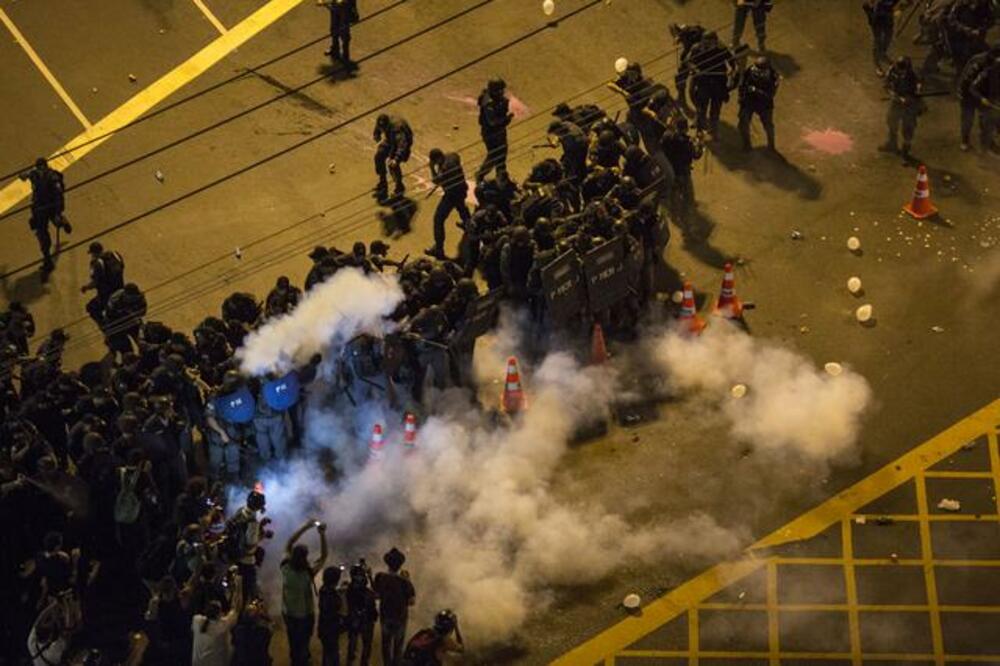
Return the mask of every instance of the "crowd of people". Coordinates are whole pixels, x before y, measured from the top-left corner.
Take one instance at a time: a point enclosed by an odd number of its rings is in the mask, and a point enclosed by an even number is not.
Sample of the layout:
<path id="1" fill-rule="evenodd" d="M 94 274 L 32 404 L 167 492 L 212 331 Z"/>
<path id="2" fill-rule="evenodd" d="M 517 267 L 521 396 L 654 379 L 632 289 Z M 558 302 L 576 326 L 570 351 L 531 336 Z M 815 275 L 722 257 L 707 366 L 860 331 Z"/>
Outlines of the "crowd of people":
<path id="1" fill-rule="evenodd" d="M 485 158 L 475 173 L 473 200 L 460 155 L 437 147 L 428 152 L 431 179 L 440 196 L 433 217 L 433 245 L 420 258 L 393 258 L 385 241 L 356 242 L 349 251 L 318 245 L 301 289 L 283 275 L 264 298 L 236 291 L 189 334 L 148 318 L 142 288 L 126 279 L 126 259 L 98 242 L 91 243 L 86 311 L 103 334 L 108 354 L 74 369 L 62 363 L 69 336 L 56 328 L 32 350 L 36 324 L 26 306 L 12 302 L 0 316 L 0 511 L 7 529 L 3 550 L 3 651 L 10 664 L 257 666 L 271 663 L 270 643 L 279 613 L 269 607 L 259 579 L 270 531 L 263 488 L 254 487 L 241 507 L 227 507 L 228 487 L 252 487 L 261 465 L 308 453 L 303 443 L 306 396 L 323 360 L 336 364 L 332 392 L 354 403 L 358 392 L 379 388 L 394 403 L 394 386 L 409 388 L 407 399 L 422 402 L 425 383 L 473 387 L 471 317 L 503 302 L 524 310 L 541 329 L 583 330 L 598 320 L 610 331 L 631 331 L 663 285 L 657 278 L 672 221 L 690 242 L 699 242 L 689 220 L 696 203 L 691 168 L 718 134 L 719 114 L 734 90 L 739 98 L 738 128 L 745 148 L 751 148 L 750 120 L 760 118 L 769 150 L 776 152 L 773 106 L 781 79 L 763 51 L 769 2 L 739 2 L 737 31 L 729 48 L 701 25 L 671 26 L 682 56 L 674 90 L 647 77 L 638 63 L 625 63 L 609 86 L 626 101 L 624 118 L 592 104 L 555 107 L 546 145 L 558 152 L 534 165 L 520 183 L 507 172 L 508 128 L 512 121 L 505 81 L 491 79 L 478 99 Z M 416 593 L 396 548 L 384 554 L 385 570 L 374 574 L 362 558 L 347 567 L 330 566 L 325 524 L 311 519 L 294 532 L 281 553 L 281 612 L 292 666 L 309 664 L 312 637 L 320 640 L 323 666 L 339 664 L 346 643 L 346 664 L 370 663 L 376 623 L 380 624 L 383 665 L 433 664 L 464 647 L 455 613 L 441 610 L 431 627 L 408 636 L 408 614 Z M 332 359 L 315 358 L 286 376 L 245 377 L 234 354 L 251 331 L 294 310 L 304 295 L 348 268 L 397 276 L 405 297 L 391 316 L 393 334 L 355 337 Z M 385 113 L 375 121 L 375 198 L 391 207 L 407 197 L 403 166 L 411 156 L 414 132 L 405 119 Z M 62 176 L 41 160 L 23 177 L 33 183 L 32 228 L 39 239 L 46 273 L 52 270 L 50 224 L 67 233 Z M 956 67 L 979 66 L 967 89 L 980 107 L 997 99 L 997 47 L 970 52 Z M 588 298 L 588 257 L 613 246 L 611 281 L 601 282 L 602 298 Z M 346 3 L 332 2 L 337 38 L 330 53 L 349 63 Z M 874 1 L 871 12 L 878 66 L 887 58 L 883 8 L 896 2 Z M 747 17 L 752 17 L 760 51 L 750 62 L 739 43 Z M 905 151 L 912 136 L 904 99 L 889 127 L 903 123 Z M 460 239 L 449 249 L 446 224 L 457 213 Z M 315 529 L 320 551 L 314 559 L 302 538 Z M 574 288 L 582 296 L 566 307 L 566 293 Z"/>

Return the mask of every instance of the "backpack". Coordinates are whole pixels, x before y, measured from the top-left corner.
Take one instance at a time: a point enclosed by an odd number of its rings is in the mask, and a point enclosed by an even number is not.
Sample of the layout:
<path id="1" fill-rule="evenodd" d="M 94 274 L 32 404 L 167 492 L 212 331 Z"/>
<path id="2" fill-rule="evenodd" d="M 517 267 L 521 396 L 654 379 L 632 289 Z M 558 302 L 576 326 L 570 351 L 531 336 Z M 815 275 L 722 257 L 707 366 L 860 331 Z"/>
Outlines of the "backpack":
<path id="1" fill-rule="evenodd" d="M 136 492 L 136 487 L 138 483 L 140 473 L 137 468 L 126 467 L 119 470 L 121 488 L 115 500 L 114 509 L 114 518 L 117 523 L 126 524 L 134 524 L 138 518 L 141 510 L 142 504 Z"/>
<path id="2" fill-rule="evenodd" d="M 436 666 L 440 663 L 436 653 L 442 642 L 442 638 L 434 629 L 426 628 L 419 631 L 409 640 L 404 651 L 402 661 L 402 666 Z"/>
<path id="3" fill-rule="evenodd" d="M 246 555 L 246 533 L 247 519 L 241 510 L 226 521 L 223 544 L 223 548 L 226 559 L 231 563 L 239 560 Z"/>
<path id="4" fill-rule="evenodd" d="M 104 275 L 106 280 L 112 291 L 120 289 L 124 287 L 124 261 L 118 252 L 106 251 L 100 257 L 104 267 Z"/>

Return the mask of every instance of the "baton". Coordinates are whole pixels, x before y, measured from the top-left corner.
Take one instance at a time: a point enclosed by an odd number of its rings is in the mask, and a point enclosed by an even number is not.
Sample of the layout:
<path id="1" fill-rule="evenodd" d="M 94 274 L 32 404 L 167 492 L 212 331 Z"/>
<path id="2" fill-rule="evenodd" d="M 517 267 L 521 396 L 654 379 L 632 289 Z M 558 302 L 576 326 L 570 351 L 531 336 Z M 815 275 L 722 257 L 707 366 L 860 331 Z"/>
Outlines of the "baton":
<path id="1" fill-rule="evenodd" d="M 425 194 L 425 199 L 427 199 L 431 197 L 439 188 L 439 186 L 435 184 L 433 188 L 427 192 L 426 196 Z"/>

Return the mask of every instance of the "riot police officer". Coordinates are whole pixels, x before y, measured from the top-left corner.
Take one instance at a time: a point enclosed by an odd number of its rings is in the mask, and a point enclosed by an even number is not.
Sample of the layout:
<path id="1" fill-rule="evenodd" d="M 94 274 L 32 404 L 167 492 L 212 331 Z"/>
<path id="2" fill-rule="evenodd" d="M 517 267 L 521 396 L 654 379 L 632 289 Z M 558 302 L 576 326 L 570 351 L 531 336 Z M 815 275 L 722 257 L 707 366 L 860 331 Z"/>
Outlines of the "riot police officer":
<path id="1" fill-rule="evenodd" d="M 513 115 L 509 109 L 509 100 L 505 93 L 506 85 L 504 79 L 496 78 L 489 81 L 485 90 L 482 91 L 478 99 L 479 113 L 479 123 L 482 137 L 486 150 L 485 158 L 476 175 L 477 182 L 483 181 L 490 172 L 495 169 L 499 178 L 501 173 L 506 173 L 506 163 L 508 147 L 507 128 L 513 119 Z"/>
<path id="2" fill-rule="evenodd" d="M 324 54 L 339 61 L 350 71 L 357 69 L 357 64 L 350 57 L 351 25 L 358 22 L 359 18 L 357 6 L 357 0 L 326 0 L 325 4 L 330 14 L 330 34 L 331 44 Z"/>
<path id="3" fill-rule="evenodd" d="M 919 115 L 923 112 L 924 103 L 919 96 L 921 82 L 914 69 L 909 57 L 901 56 L 896 59 L 886 74 L 884 85 L 889 97 L 889 104 L 887 116 L 888 141 L 879 148 L 885 152 L 899 152 L 897 137 L 902 130 L 902 156 L 908 160 Z"/>
<path id="4" fill-rule="evenodd" d="M 559 142 L 562 152 L 560 160 L 565 176 L 578 183 L 586 176 L 586 164 L 588 149 L 588 142 L 586 136 L 579 126 L 567 120 L 559 120 L 551 122 L 547 131 L 551 143 Z"/>
<path id="5" fill-rule="evenodd" d="M 381 202 L 388 200 L 388 190 L 387 173 L 391 173 L 394 183 L 394 197 L 402 197 L 405 193 L 405 186 L 403 181 L 401 165 L 409 160 L 413 142 L 413 132 L 406 120 L 386 114 L 379 114 L 373 134 L 373 140 L 378 142 L 375 155 L 375 168 L 378 180 L 374 195 Z"/>
<path id="6" fill-rule="evenodd" d="M 238 422 L 225 416 L 217 403 L 219 399 L 246 400 L 243 396 L 232 398 L 246 386 L 236 370 L 230 370 L 226 372 L 218 394 L 206 402 L 205 413 L 205 421 L 207 428 L 209 462 L 213 475 L 218 479 L 233 481 L 239 479 L 241 451 L 246 444 L 249 433 L 247 424 Z"/>
<path id="7" fill-rule="evenodd" d="M 468 186 L 460 157 L 457 153 L 446 153 L 435 147 L 429 154 L 429 164 L 432 181 L 436 188 L 441 187 L 442 197 L 436 208 L 433 219 L 434 245 L 426 250 L 426 254 L 441 259 L 445 259 L 445 223 L 452 210 L 457 211 L 463 226 L 469 222 L 471 215 L 466 203 L 468 192 Z"/>
<path id="8" fill-rule="evenodd" d="M 682 119 L 665 132 L 661 141 L 664 152 L 670 161 L 675 173 L 675 183 L 669 194 L 669 205 L 674 221 L 686 231 L 688 218 L 695 201 L 692 171 L 694 161 L 703 155 L 703 147 L 700 142 L 693 140 L 688 133 L 688 124 L 686 119 Z"/>
<path id="9" fill-rule="evenodd" d="M 1000 46 L 994 46 L 989 50 L 973 56 L 964 67 L 958 79 L 958 92 L 961 110 L 961 149 L 967 152 L 970 148 L 970 138 L 977 110 L 980 118 L 980 134 L 982 147 L 988 150 L 990 143 L 990 119 L 988 106 L 984 106 L 980 98 L 973 93 L 972 87 L 982 73 L 988 69 L 992 64 L 1000 62 Z"/>
<path id="10" fill-rule="evenodd" d="M 1000 149 L 995 138 L 1000 119 L 1000 57 L 993 60 L 991 64 L 979 74 L 969 87 L 968 93 L 978 106 L 980 112 L 981 134 L 982 148 L 1000 154 Z"/>
<path id="11" fill-rule="evenodd" d="M 692 97 L 697 113 L 696 127 L 699 131 L 706 132 L 713 137 L 717 134 L 722 105 L 729 99 L 729 84 L 735 65 L 732 52 L 720 43 L 716 33 L 710 31 L 692 50 L 690 57 L 692 72 Z"/>
<path id="12" fill-rule="evenodd" d="M 862 7 L 866 13 L 873 37 L 873 58 L 876 71 L 881 77 L 884 73 L 883 65 L 891 62 L 888 56 L 888 50 L 892 40 L 894 28 L 894 14 L 901 0 L 866 0 Z"/>
<path id="13" fill-rule="evenodd" d="M 124 261 L 119 253 L 112 251 L 105 251 L 101 243 L 95 241 L 90 244 L 88 251 L 90 258 L 90 281 L 81 287 L 81 294 L 92 290 L 97 291 L 96 296 L 86 303 L 86 311 L 98 326 L 102 326 L 104 322 L 104 312 L 111 297 L 114 292 L 124 287 Z"/>
<path id="14" fill-rule="evenodd" d="M 529 230 L 523 226 L 517 226 L 512 230 L 510 238 L 502 248 L 500 258 L 500 269 L 506 298 L 517 301 L 525 301 L 528 296 L 528 276 L 532 266 L 536 249 Z"/>
<path id="15" fill-rule="evenodd" d="M 744 71 L 739 88 L 739 105 L 738 126 L 745 150 L 751 149 L 750 126 L 753 115 L 758 115 L 766 133 L 768 150 L 775 151 L 775 128 L 773 120 L 774 99 L 780 82 L 780 77 L 766 56 L 759 56 L 754 60 L 753 64 Z"/>
<path id="16" fill-rule="evenodd" d="M 773 5 L 773 0 L 734 0 L 735 9 L 732 45 L 733 49 L 739 49 L 748 13 L 752 16 L 758 47 L 758 52 L 762 53 L 766 51 L 765 45 L 766 39 L 766 26 L 767 16 Z"/>
<path id="17" fill-rule="evenodd" d="M 282 275 L 277 278 L 275 286 L 268 294 L 265 300 L 265 317 L 269 319 L 287 314 L 293 310 L 298 304 L 301 298 L 302 294 L 301 290 L 297 287 L 293 286 L 287 276 Z"/>
<path id="18" fill-rule="evenodd" d="M 687 96 L 687 84 L 691 73 L 690 58 L 691 49 L 704 37 L 705 30 L 702 26 L 695 24 L 691 25 L 683 24 L 671 24 L 669 29 L 675 43 L 679 45 L 681 49 L 678 68 L 675 78 L 678 104 L 684 107 L 688 107 Z"/>
<path id="19" fill-rule="evenodd" d="M 58 229 L 62 229 L 68 234 L 72 233 L 72 227 L 63 214 L 65 206 L 64 197 L 65 186 L 62 173 L 50 167 L 45 157 L 38 157 L 32 170 L 19 174 L 19 178 L 30 182 L 32 191 L 30 227 L 35 234 L 43 257 L 42 272 L 46 274 L 52 271 L 54 266 L 50 251 L 52 242 L 48 224 L 52 224 Z"/>

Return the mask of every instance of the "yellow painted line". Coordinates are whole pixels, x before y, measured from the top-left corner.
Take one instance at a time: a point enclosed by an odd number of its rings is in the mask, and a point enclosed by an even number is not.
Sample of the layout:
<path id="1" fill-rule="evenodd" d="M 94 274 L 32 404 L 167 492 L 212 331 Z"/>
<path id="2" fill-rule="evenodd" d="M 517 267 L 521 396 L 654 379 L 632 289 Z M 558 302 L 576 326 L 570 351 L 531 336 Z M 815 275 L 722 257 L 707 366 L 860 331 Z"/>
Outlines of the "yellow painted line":
<path id="1" fill-rule="evenodd" d="M 688 649 L 690 653 L 688 661 L 689 666 L 698 666 L 698 657 L 700 645 L 700 635 L 699 612 L 698 607 L 693 607 L 688 613 Z"/>
<path id="2" fill-rule="evenodd" d="M 124 126 L 140 117 L 182 87 L 198 77 L 246 42 L 300 4 L 304 0 L 270 0 L 269 2 L 149 86 L 137 94 L 82 133 L 71 140 L 54 154 L 67 153 L 51 159 L 50 163 L 56 169 L 63 170 L 96 148 Z M 7 211 L 30 194 L 30 184 L 19 180 L 14 180 L 0 191 L 0 213 Z"/>
<path id="3" fill-rule="evenodd" d="M 92 127 L 91 123 L 71 98 L 64 88 L 3 9 L 0 7 L 0 19 L 11 33 L 15 39 L 47 81 L 82 125 L 88 129 Z"/>
<path id="4" fill-rule="evenodd" d="M 776 546 L 784 543 L 812 538 L 845 515 L 852 514 L 858 509 L 909 480 L 919 471 L 931 466 L 958 450 L 962 445 L 985 433 L 993 432 L 1000 419 L 1000 398 L 952 426 L 866 478 L 757 542 L 750 548 L 758 549 Z"/>
<path id="5" fill-rule="evenodd" d="M 996 514 L 972 514 L 950 513 L 942 513 L 938 514 L 931 514 L 925 517 L 907 514 L 886 516 L 897 522 L 917 522 L 924 519 L 933 522 L 973 522 L 977 521 L 986 522 L 995 522 L 1000 521 L 1000 515 Z M 865 525 L 869 528 L 877 518 L 885 516 L 869 514 L 865 516 L 866 520 L 871 521 Z M 877 526 L 871 528 L 877 530 Z"/>
<path id="6" fill-rule="evenodd" d="M 214 26 L 220 34 L 225 35 L 228 31 L 222 23 L 202 0 L 192 0 L 196 6 Z"/>
<path id="7" fill-rule="evenodd" d="M 852 608 L 860 612 L 874 612 L 897 613 L 915 612 L 926 613 L 931 608 L 925 604 L 904 605 L 880 604 L 807 603 L 797 603 L 793 604 L 780 604 L 775 608 L 782 613 L 803 612 L 833 612 L 842 613 L 849 612 Z M 760 612 L 768 610 L 769 605 L 760 603 L 732 603 L 714 602 L 710 603 L 699 604 L 696 608 L 700 611 Z M 1000 613 L 1000 606 L 990 605 L 938 605 L 939 612 L 958 613 L 969 613 L 996 614 Z"/>
<path id="8" fill-rule="evenodd" d="M 844 557 L 844 573 L 846 590 L 847 612 L 848 616 L 852 666 L 862 666 L 858 601 L 856 580 L 853 562 L 853 542 L 852 523 L 850 519 L 841 520 L 842 544 L 842 553 Z"/>
<path id="9" fill-rule="evenodd" d="M 915 476 L 916 491 L 918 511 L 922 519 L 919 524 L 922 557 L 925 561 L 923 567 L 929 610 L 932 645 L 936 666 L 944 666 L 943 651 L 943 638 L 941 620 L 938 605 L 938 600 L 929 522 L 926 519 L 928 512 L 928 504 L 925 478 L 922 470 L 918 470 Z"/>
<path id="10" fill-rule="evenodd" d="M 627 650 L 618 654 L 623 657 L 653 659 L 660 658 L 685 658 L 691 656 L 688 650 Z M 771 653 L 758 651 L 700 651 L 697 656 L 714 659 L 757 659 L 768 658 Z M 850 659 L 851 654 L 839 652 L 785 652 L 778 655 L 782 659 L 835 660 L 840 661 Z M 934 659 L 934 655 L 918 653 L 864 653 L 865 658 L 875 660 L 898 661 L 926 661 Z M 995 662 L 1000 660 L 1000 655 L 956 655 L 948 654 L 943 657 L 950 662 Z M 621 661 L 621 666 L 627 666 L 628 660 Z"/>
<path id="11" fill-rule="evenodd" d="M 1000 422 L 1000 399 L 997 399 L 907 453 L 903 456 L 750 546 L 746 558 L 733 562 L 724 562 L 706 571 L 645 607 L 641 616 L 628 618 L 614 625 L 551 662 L 552 666 L 576 666 L 601 662 L 611 655 L 622 652 L 629 645 L 695 606 L 711 595 L 769 564 L 798 564 L 844 566 L 845 558 L 764 557 L 755 551 L 785 543 L 812 538 L 834 523 L 854 514 L 858 509 L 892 490 L 985 433 L 993 433 Z M 1000 566 L 1000 560 L 931 560 L 922 558 L 897 561 L 896 565 L 929 567 L 940 566 Z M 865 558 L 850 561 L 855 566 L 883 566 L 891 563 L 890 558 Z M 766 652 L 757 655 L 772 660 L 775 654 Z M 974 661 L 978 659 L 955 658 L 948 656 L 951 661 Z M 700 652 L 693 656 L 713 657 L 714 653 Z M 685 651 L 674 656 L 689 657 L 689 652 Z M 852 655 L 839 655 L 838 659 L 850 659 Z M 927 526 L 932 519 L 929 515 L 923 524 Z M 935 658 L 924 654 L 919 659 Z"/>
<path id="12" fill-rule="evenodd" d="M 992 473 L 988 471 L 943 471 L 927 470 L 924 475 L 927 478 L 958 479 L 992 479 Z"/>
<path id="13" fill-rule="evenodd" d="M 631 616 L 609 628 L 593 639 L 579 646 L 552 662 L 553 666 L 575 666 L 594 664 L 613 654 L 683 613 L 711 594 L 740 580 L 764 566 L 765 560 L 748 557 L 734 562 L 724 562 L 704 572 L 644 607 L 641 615 Z"/>
<path id="14" fill-rule="evenodd" d="M 996 432 L 991 432 L 988 436 L 988 443 L 992 477 L 993 475 L 995 504 L 1000 514 L 1000 444 L 998 444 L 998 437 Z"/>
<path id="15" fill-rule="evenodd" d="M 766 589 L 768 633 L 769 661 L 770 666 L 780 666 L 779 654 L 780 650 L 779 614 L 778 610 L 777 567 L 773 561 L 768 561 L 766 571 Z"/>

